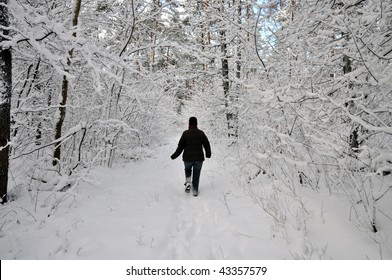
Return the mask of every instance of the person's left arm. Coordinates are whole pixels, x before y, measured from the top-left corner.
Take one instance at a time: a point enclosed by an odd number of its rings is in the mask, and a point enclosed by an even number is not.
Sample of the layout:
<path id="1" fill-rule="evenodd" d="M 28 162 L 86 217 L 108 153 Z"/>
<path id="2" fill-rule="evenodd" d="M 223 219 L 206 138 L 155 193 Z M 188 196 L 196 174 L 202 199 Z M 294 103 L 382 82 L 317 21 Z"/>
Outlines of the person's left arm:
<path id="1" fill-rule="evenodd" d="M 212 157 L 211 156 L 211 149 L 209 141 L 206 135 L 203 132 L 203 146 L 205 150 L 206 156 L 208 158 Z"/>

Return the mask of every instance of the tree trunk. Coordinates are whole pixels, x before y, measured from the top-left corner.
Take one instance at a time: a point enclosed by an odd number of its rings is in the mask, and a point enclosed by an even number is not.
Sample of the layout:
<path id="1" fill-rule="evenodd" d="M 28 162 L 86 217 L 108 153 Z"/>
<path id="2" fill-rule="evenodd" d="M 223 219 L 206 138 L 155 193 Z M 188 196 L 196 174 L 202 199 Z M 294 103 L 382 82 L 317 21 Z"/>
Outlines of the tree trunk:
<path id="1" fill-rule="evenodd" d="M 3 204 L 7 202 L 8 170 L 9 172 L 9 151 L 10 129 L 11 94 L 12 88 L 12 57 L 10 48 L 6 47 L 3 48 L 3 43 L 7 41 L 7 36 L 10 34 L 6 27 L 0 34 L 0 202 Z M 9 27 L 9 18 L 7 4 L 8 6 L 8 0 L 0 0 L 0 26 Z"/>
<path id="2" fill-rule="evenodd" d="M 155 31 L 150 33 L 151 43 L 152 46 L 150 50 L 150 70 L 154 70 L 155 58 L 155 50 L 157 38 L 158 22 L 158 15 L 155 19 Z M 153 2 L 154 8 L 153 6 L 153 11 L 158 11 L 158 10 L 160 6 L 160 0 L 154 0 Z"/>
<path id="3" fill-rule="evenodd" d="M 69 84 L 68 79 L 66 75 L 64 75 L 63 78 L 61 94 L 62 99 L 60 103 L 59 110 L 59 115 L 58 120 L 55 127 L 55 140 L 61 139 L 62 133 L 62 129 L 65 117 L 68 94 L 68 90 Z M 56 165 L 61 159 L 61 141 L 57 143 L 56 142 L 55 147 L 53 165 Z M 76 0 L 76 3 L 74 13 L 73 21 L 72 23 L 75 28 L 78 24 L 78 19 L 80 11 L 81 5 L 81 0 Z M 67 66 L 65 72 L 69 73 L 69 68 L 71 64 L 71 60 L 73 55 L 73 49 L 68 51 Z M 74 32 L 72 36 L 76 37 L 76 32 Z"/>
<path id="4" fill-rule="evenodd" d="M 229 69 L 229 64 L 227 54 L 226 32 L 225 30 L 221 30 L 220 32 L 221 38 L 221 51 L 222 59 L 221 57 L 222 71 L 222 79 L 224 95 L 226 111 L 226 116 L 228 127 L 228 136 L 231 137 L 233 133 L 232 130 L 232 123 L 233 115 L 231 111 L 230 110 L 231 104 L 229 95 L 230 95 Z"/>
<path id="5" fill-rule="evenodd" d="M 359 140 L 360 126 L 357 124 L 353 124 L 353 128 L 350 133 L 349 140 L 350 149 L 355 153 L 357 153 L 359 148 Z M 346 74 L 352 72 L 352 63 L 350 58 L 346 56 L 343 56 L 343 73 Z M 354 106 L 355 106 L 353 101 L 349 102 L 351 103 L 346 103 L 346 107 L 347 106 L 354 108 Z M 353 88 L 350 82 L 349 87 L 349 88 Z"/>
<path id="6" fill-rule="evenodd" d="M 236 76 L 238 80 L 241 78 L 241 64 L 242 60 L 241 47 L 241 39 L 239 35 L 238 37 L 237 47 L 237 51 L 236 72 Z M 238 4 L 237 11 L 238 15 L 237 16 L 237 22 L 240 27 L 242 24 L 242 11 L 241 0 Z"/>
<path id="7" fill-rule="evenodd" d="M 228 135 L 230 138 L 233 134 L 232 129 L 232 123 L 233 115 L 231 111 L 230 96 L 229 98 L 230 92 L 229 70 L 229 66 L 227 44 L 225 25 L 223 23 L 220 30 L 221 48 L 221 54 L 222 76 L 222 83 L 223 87 L 225 104 L 226 112 L 226 117 L 228 128 Z M 225 5 L 224 0 L 223 0 L 221 2 L 221 7 L 220 11 L 223 16 L 225 11 L 224 5 Z"/>
<path id="8" fill-rule="evenodd" d="M 293 23 L 295 14 L 295 8 L 296 2 L 295 0 L 291 0 L 291 4 L 290 2 L 291 8 L 290 7 L 291 11 L 291 20 Z"/>

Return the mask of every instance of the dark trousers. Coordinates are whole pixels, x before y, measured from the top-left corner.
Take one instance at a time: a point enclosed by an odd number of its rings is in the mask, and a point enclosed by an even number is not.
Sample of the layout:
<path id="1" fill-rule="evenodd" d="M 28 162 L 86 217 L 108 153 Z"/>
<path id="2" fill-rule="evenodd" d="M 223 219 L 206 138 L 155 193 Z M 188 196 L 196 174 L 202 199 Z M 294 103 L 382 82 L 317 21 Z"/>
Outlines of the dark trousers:
<path id="1" fill-rule="evenodd" d="M 192 184 L 194 190 L 198 191 L 200 174 L 202 169 L 203 161 L 197 161 L 193 162 L 184 162 L 185 168 L 185 174 L 186 178 L 191 177 L 193 172 Z"/>

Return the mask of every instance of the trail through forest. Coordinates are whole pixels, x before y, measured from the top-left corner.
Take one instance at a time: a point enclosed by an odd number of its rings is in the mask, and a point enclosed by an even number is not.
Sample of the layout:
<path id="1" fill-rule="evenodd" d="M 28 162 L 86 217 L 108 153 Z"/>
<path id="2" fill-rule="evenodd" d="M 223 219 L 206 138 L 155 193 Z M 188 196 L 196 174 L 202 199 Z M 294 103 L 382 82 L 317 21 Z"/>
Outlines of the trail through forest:
<path id="1" fill-rule="evenodd" d="M 392 41 L 391 37 L 392 1 L 377 0 L 317 1 L 190 1 L 106 1 L 62 1 L 0 0 L 0 203 L 9 203 L 0 206 L 0 258 L 5 259 L 392 259 Z M 184 194 L 184 168 L 181 159 L 170 160 L 181 132 L 167 131 L 185 129 L 187 117 L 195 115 L 211 140 L 213 156 L 203 166 L 199 198 Z"/>
<path id="2" fill-rule="evenodd" d="M 220 163 L 216 156 L 205 162 L 202 172 L 199 197 L 184 193 L 183 162 L 179 159 L 173 161 L 169 158 L 176 146 L 176 141 L 153 151 L 146 159 L 112 169 L 98 168 L 93 171 L 94 182 L 84 183 L 78 188 L 76 197 L 70 196 L 61 202 L 53 212 L 49 208 L 51 193 L 42 192 L 38 193 L 38 210 L 34 211 L 34 201 L 37 197 L 32 195 L 22 197 L 17 201 L 9 204 L 2 210 L 14 211 L 7 216 L 19 215 L 16 226 L 6 225 L 11 230 L 2 232 L 0 240 L 1 258 L 12 259 L 191 259 L 261 258 L 266 251 L 262 249 L 270 238 L 268 225 L 262 223 L 252 228 L 246 228 L 247 224 L 255 222 L 259 219 L 260 211 L 242 211 L 250 205 L 250 200 L 240 191 L 233 190 L 232 178 L 227 167 Z M 231 205 L 233 199 L 237 200 L 235 205 Z M 52 212 L 51 217 L 46 217 L 48 212 Z M 279 258 L 283 256 L 276 253 L 275 257 Z"/>
<path id="3" fill-rule="evenodd" d="M 2 208 L 2 227 L 0 239 L 0 259 L 270 259 L 319 258 L 357 259 L 377 258 L 378 250 L 361 234 L 354 236 L 352 232 L 357 232 L 354 226 L 344 222 L 347 218 L 338 212 L 340 208 L 328 203 L 328 197 L 319 205 L 317 199 L 307 202 L 312 213 L 311 224 L 307 225 L 307 237 L 298 225 L 290 224 L 290 219 L 280 230 L 276 223 L 245 190 L 241 185 L 241 176 L 235 166 L 225 159 L 227 152 L 212 143 L 213 158 L 204 161 L 200 185 L 200 194 L 197 198 L 184 192 L 183 162 L 179 159 L 173 161 L 169 157 L 176 147 L 177 140 L 173 140 L 146 154 L 144 159 L 111 169 L 100 167 L 95 169 L 92 173 L 94 180 L 80 185 L 75 193 L 59 200 L 59 194 L 47 192 L 29 193 L 10 203 Z M 264 188 L 268 188 L 270 182 L 266 181 Z M 326 213 L 318 212 L 323 207 Z M 56 204 L 52 202 L 57 200 L 62 202 Z"/>

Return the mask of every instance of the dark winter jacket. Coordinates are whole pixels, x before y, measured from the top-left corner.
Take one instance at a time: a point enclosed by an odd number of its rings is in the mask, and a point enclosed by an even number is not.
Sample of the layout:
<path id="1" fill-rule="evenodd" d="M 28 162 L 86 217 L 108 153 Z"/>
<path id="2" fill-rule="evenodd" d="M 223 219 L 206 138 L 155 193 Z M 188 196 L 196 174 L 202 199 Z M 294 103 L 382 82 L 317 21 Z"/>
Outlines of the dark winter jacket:
<path id="1" fill-rule="evenodd" d="M 203 148 L 204 148 L 207 158 L 211 158 L 211 151 L 210 144 L 207 137 L 202 130 L 200 130 L 196 127 L 192 127 L 184 132 L 183 133 L 178 144 L 178 146 L 175 152 L 171 157 L 173 159 L 177 158 L 184 150 L 183 157 L 183 161 L 188 162 L 200 161 L 204 161 L 204 157 Z"/>

